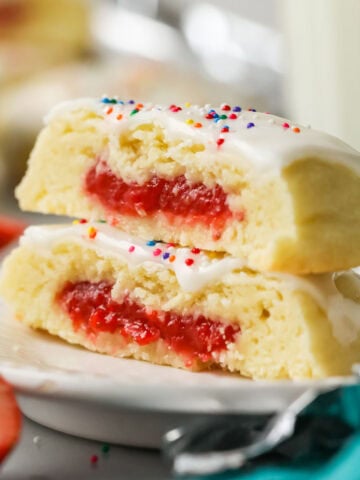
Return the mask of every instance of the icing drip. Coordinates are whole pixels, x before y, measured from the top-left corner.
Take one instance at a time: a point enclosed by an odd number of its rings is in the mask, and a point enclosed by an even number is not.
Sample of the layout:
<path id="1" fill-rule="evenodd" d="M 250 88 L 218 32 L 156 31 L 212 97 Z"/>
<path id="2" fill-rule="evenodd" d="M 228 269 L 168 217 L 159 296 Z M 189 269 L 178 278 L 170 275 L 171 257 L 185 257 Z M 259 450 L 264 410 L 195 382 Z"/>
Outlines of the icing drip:
<path id="1" fill-rule="evenodd" d="M 110 134 L 118 135 L 127 129 L 133 129 L 144 123 L 152 123 L 164 128 L 165 140 L 180 140 L 185 143 L 202 142 L 206 148 L 205 153 L 213 153 L 219 150 L 234 155 L 234 162 L 241 158 L 251 162 L 257 173 L 278 173 L 287 165 L 301 158 L 317 158 L 346 165 L 360 174 L 360 157 L 358 152 L 337 138 L 320 131 L 316 131 L 271 114 L 257 112 L 253 109 L 244 110 L 237 106 L 223 105 L 219 107 L 181 106 L 163 106 L 148 104 L 137 104 L 133 101 L 123 102 L 119 100 L 105 98 L 101 99 L 81 99 L 63 103 L 54 108 L 44 120 L 49 123 L 59 116 L 78 110 L 84 109 L 95 113 L 104 119 L 104 127 Z"/>
<path id="2" fill-rule="evenodd" d="M 38 245 L 45 249 L 62 241 L 73 241 L 81 243 L 98 251 L 102 256 L 119 257 L 125 260 L 128 264 L 136 266 L 147 262 L 152 262 L 173 270 L 182 289 L 186 291 L 194 291 L 202 289 L 206 284 L 216 282 L 224 275 L 236 269 L 242 268 L 245 264 L 243 260 L 224 255 L 216 255 L 195 249 L 191 249 L 154 241 L 145 242 L 141 240 L 131 238 L 124 233 L 106 224 L 98 223 L 89 223 L 69 226 L 52 226 L 48 227 L 38 226 L 29 227 L 20 241 L 21 245 L 34 244 Z"/>

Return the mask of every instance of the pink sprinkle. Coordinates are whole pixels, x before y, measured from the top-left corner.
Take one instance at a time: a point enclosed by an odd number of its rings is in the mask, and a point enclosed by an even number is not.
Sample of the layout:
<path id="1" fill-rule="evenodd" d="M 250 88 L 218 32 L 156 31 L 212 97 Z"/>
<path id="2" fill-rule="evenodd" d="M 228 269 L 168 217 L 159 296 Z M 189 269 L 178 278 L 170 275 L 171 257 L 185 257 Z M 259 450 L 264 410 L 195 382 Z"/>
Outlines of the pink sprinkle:
<path id="1" fill-rule="evenodd" d="M 285 129 L 289 128 L 290 128 L 290 127 L 289 123 L 285 122 L 282 124 L 283 128 L 287 128 Z"/>
<path id="2" fill-rule="evenodd" d="M 128 250 L 130 253 L 134 252 L 135 248 L 135 246 L 133 245 L 131 245 Z"/>
<path id="3" fill-rule="evenodd" d="M 155 256 L 157 256 L 161 255 L 162 251 L 160 248 L 156 248 L 153 252 L 154 257 Z"/>
<path id="4" fill-rule="evenodd" d="M 174 105 L 171 105 L 169 108 L 171 111 L 175 113 L 182 110 L 182 108 L 178 106 Z"/>

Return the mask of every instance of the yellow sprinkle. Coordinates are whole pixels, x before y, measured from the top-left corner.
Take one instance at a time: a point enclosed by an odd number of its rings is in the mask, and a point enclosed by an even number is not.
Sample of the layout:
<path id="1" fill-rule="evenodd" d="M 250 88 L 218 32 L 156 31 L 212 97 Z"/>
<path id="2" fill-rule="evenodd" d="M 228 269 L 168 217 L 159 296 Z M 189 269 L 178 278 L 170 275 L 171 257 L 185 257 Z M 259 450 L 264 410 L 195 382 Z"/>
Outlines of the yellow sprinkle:
<path id="1" fill-rule="evenodd" d="M 73 220 L 72 224 L 75 225 L 79 224 L 80 223 L 79 220 Z"/>
<path id="2" fill-rule="evenodd" d="M 187 102 L 185 102 L 185 107 L 187 107 L 187 108 L 191 106 L 191 103 Z"/>
<path id="3" fill-rule="evenodd" d="M 194 123 L 194 120 L 189 118 L 190 119 L 186 119 L 185 122 L 190 125 Z"/>
<path id="4" fill-rule="evenodd" d="M 97 230 L 92 226 L 88 228 L 88 235 L 90 239 L 94 239 L 95 238 L 97 234 Z"/>

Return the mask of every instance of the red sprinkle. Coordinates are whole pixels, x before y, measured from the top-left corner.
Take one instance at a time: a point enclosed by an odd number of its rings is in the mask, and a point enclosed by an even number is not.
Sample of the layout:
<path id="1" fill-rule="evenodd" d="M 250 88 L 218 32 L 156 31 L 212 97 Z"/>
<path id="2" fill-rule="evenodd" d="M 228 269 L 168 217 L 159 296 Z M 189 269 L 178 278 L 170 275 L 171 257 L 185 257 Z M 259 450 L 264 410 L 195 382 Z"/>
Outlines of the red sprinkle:
<path id="1" fill-rule="evenodd" d="M 225 127 L 224 126 L 221 130 L 222 133 L 228 133 L 229 132 L 229 128 Z"/>
<path id="2" fill-rule="evenodd" d="M 128 250 L 130 253 L 134 252 L 135 248 L 135 246 L 133 245 L 131 245 Z"/>
<path id="3" fill-rule="evenodd" d="M 216 142 L 218 146 L 220 146 L 226 141 L 222 138 L 218 138 Z"/>
<path id="4" fill-rule="evenodd" d="M 285 129 L 289 128 L 290 128 L 290 127 L 289 123 L 285 122 L 282 124 L 283 128 L 287 128 Z"/>
<path id="5" fill-rule="evenodd" d="M 86 224 L 87 222 L 87 220 L 85 219 L 80 219 L 79 222 L 81 224 Z"/>
<path id="6" fill-rule="evenodd" d="M 195 247 L 191 249 L 191 253 L 195 254 L 199 254 L 200 253 L 200 249 L 196 247 Z"/>
<path id="7" fill-rule="evenodd" d="M 224 105 L 223 104 L 221 108 L 223 111 L 227 111 L 231 110 L 231 107 L 229 105 L 225 104 Z"/>
<path id="8" fill-rule="evenodd" d="M 90 460 L 91 464 L 95 465 L 95 463 L 96 465 L 99 459 L 98 456 L 94 454 L 95 455 L 91 455 Z"/>
<path id="9" fill-rule="evenodd" d="M 185 260 L 185 264 L 188 266 L 189 266 L 193 265 L 194 261 L 192 258 L 188 258 Z"/>
<path id="10" fill-rule="evenodd" d="M 174 105 L 172 105 L 168 108 L 173 112 L 177 112 L 182 110 L 182 108 L 178 106 Z"/>
<path id="11" fill-rule="evenodd" d="M 208 119 L 213 119 L 214 117 L 215 116 L 211 113 L 209 113 L 205 115 L 205 118 Z"/>
<path id="12" fill-rule="evenodd" d="M 229 119 L 233 120 L 238 118 L 236 114 L 235 113 L 231 113 L 228 117 Z"/>
<path id="13" fill-rule="evenodd" d="M 155 256 L 159 256 L 162 252 L 163 251 L 159 248 L 157 248 L 153 251 L 153 255 Z"/>

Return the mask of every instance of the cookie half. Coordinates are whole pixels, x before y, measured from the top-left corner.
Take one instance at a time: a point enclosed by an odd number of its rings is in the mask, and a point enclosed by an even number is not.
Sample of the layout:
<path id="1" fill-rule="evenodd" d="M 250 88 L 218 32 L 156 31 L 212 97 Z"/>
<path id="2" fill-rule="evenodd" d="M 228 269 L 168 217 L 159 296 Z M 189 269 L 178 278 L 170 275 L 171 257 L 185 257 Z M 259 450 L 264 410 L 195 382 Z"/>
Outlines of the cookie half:
<path id="1" fill-rule="evenodd" d="M 95 351 L 119 357 L 129 357 L 154 363 L 195 370 L 218 368 L 256 379 L 301 378 L 316 378 L 350 373 L 352 364 L 360 360 L 359 306 L 353 281 L 356 277 L 350 273 L 338 283 L 348 295 L 341 295 L 331 274 L 302 277 L 282 274 L 258 273 L 245 268 L 239 259 L 194 248 L 189 249 L 150 240 L 146 242 L 133 239 L 111 226 L 101 223 L 81 223 L 77 225 L 29 227 L 19 246 L 3 264 L 0 291 L 19 320 L 32 327 L 45 330 L 70 342 Z"/>
<path id="2" fill-rule="evenodd" d="M 243 111 L 239 106 L 199 107 L 145 105 L 105 98 L 101 100 L 86 99 L 60 105 L 47 119 L 48 124 L 40 135 L 31 156 L 28 171 L 16 193 L 22 209 L 96 220 L 106 219 L 119 228 L 139 238 L 149 238 L 228 253 L 244 260 L 249 268 L 261 271 L 280 271 L 301 274 L 325 272 L 353 267 L 360 264 L 360 155 L 341 141 L 323 133 L 299 126 L 279 117 L 253 111 Z"/>

